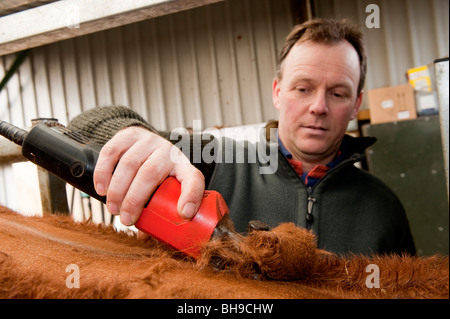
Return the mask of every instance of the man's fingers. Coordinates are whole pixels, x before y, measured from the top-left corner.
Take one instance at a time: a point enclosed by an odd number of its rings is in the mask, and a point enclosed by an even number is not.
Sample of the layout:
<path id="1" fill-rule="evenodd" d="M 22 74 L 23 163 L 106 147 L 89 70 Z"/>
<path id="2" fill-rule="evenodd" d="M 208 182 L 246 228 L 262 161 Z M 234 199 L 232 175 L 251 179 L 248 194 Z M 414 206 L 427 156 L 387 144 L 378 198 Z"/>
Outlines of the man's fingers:
<path id="1" fill-rule="evenodd" d="M 119 132 L 108 142 L 102 147 L 94 172 L 94 185 L 97 193 L 102 196 L 106 196 L 111 180 L 114 171 L 117 164 L 123 155 L 136 141 L 140 131 L 145 130 L 137 127 L 132 127 Z"/>
<path id="2" fill-rule="evenodd" d="M 138 143 L 130 148 L 121 158 L 119 162 L 116 166 L 107 191 L 107 206 L 110 213 L 115 214 L 119 213 L 122 204 L 121 204 L 127 194 L 134 179 L 141 167 L 142 163 L 146 161 L 148 157 L 148 155 L 139 151 L 139 146 Z"/>
<path id="3" fill-rule="evenodd" d="M 107 143 L 102 149 L 99 156 L 94 172 L 93 181 L 94 179 L 94 186 L 97 193 L 101 196 L 106 196 L 107 192 L 112 176 L 115 166 L 119 160 L 122 152 L 116 149 L 116 147 L 113 142 L 112 144 Z"/>
<path id="4" fill-rule="evenodd" d="M 202 200 L 205 187 L 204 175 L 191 164 L 182 152 L 168 141 L 142 128 L 136 127 L 130 127 L 118 132 L 102 149 L 94 173 L 94 184 L 98 193 L 107 197 L 107 208 L 113 214 L 120 214 L 122 223 L 129 226 L 135 224 L 139 218 L 142 211 L 156 188 L 169 176 L 174 176 L 181 184 L 181 194 L 177 206 L 177 212 L 182 218 L 189 219 L 193 218 L 199 209 Z"/>
<path id="5" fill-rule="evenodd" d="M 160 149 L 152 153 L 142 164 L 132 180 L 123 199 L 120 210 L 121 218 L 122 222 L 126 225 L 132 225 L 136 223 L 139 218 L 142 211 L 155 190 L 169 174 L 171 168 L 166 159 L 167 155 Z"/>
<path id="6" fill-rule="evenodd" d="M 205 188 L 205 182 L 203 174 L 191 165 L 185 165 L 183 168 L 177 167 L 175 176 L 181 184 L 181 193 L 180 197 L 178 201 L 177 208 L 178 214 L 183 218 L 188 219 L 192 219 L 195 215 L 200 207 L 204 192 Z"/>

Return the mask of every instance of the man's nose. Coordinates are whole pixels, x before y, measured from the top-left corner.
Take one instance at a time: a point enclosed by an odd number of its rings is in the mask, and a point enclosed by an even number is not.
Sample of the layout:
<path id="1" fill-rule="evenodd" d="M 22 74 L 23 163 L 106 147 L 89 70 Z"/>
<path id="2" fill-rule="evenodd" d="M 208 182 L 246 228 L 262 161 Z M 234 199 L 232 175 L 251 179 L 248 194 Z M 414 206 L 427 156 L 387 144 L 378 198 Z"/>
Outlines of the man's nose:
<path id="1" fill-rule="evenodd" d="M 318 92 L 314 95 L 314 97 L 310 106 L 310 112 L 315 114 L 318 115 L 324 115 L 328 114 L 329 111 L 328 106 L 326 95 L 326 93 Z"/>

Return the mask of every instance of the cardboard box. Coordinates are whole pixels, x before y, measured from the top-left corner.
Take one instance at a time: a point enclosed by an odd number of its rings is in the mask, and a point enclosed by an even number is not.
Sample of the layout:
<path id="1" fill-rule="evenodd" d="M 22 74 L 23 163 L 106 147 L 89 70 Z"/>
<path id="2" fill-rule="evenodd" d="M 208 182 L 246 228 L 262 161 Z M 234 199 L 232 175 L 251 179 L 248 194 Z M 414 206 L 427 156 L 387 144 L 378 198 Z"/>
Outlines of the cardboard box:
<path id="1" fill-rule="evenodd" d="M 437 115 L 439 112 L 439 106 L 436 92 L 434 90 L 429 92 L 417 91 L 416 89 L 415 93 L 416 103 L 416 107 L 418 115 L 418 116 L 422 116 Z"/>
<path id="2" fill-rule="evenodd" d="M 418 116 L 425 115 L 431 115 L 438 114 L 439 106 L 436 93 L 433 87 L 432 74 L 431 76 L 430 68 L 426 65 L 418 67 L 407 70 L 407 77 L 409 82 L 413 87 L 415 91 L 416 107 Z"/>
<path id="3" fill-rule="evenodd" d="M 432 90 L 432 85 L 430 73 L 428 66 L 424 65 L 426 66 L 415 67 L 417 68 L 412 68 L 407 70 L 407 76 L 409 83 L 413 86 L 414 90 L 431 92 Z"/>
<path id="4" fill-rule="evenodd" d="M 371 124 L 376 124 L 380 123 L 393 122 L 405 120 L 416 119 L 417 115 L 414 90 L 410 83 L 402 85 L 375 89 L 368 91 L 368 98 L 370 114 L 370 120 Z"/>

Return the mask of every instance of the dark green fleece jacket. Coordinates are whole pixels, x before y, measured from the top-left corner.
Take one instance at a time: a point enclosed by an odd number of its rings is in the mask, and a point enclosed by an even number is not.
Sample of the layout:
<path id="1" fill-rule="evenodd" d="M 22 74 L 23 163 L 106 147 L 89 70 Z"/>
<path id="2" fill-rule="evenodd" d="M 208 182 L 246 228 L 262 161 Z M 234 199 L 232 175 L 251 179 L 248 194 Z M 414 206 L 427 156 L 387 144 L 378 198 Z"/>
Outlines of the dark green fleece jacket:
<path id="1" fill-rule="evenodd" d="M 345 136 L 347 156 L 342 162 L 332 169 L 313 187 L 306 187 L 298 175 L 278 149 L 276 144 L 268 143 L 258 150 L 258 145 L 229 142 L 226 137 L 219 139 L 194 139 L 191 135 L 189 150 L 181 148 L 192 159 L 197 155 L 195 165 L 204 173 L 208 189 L 220 191 L 230 208 L 230 215 L 238 231 L 244 232 L 250 220 L 260 220 L 273 227 L 283 222 L 292 222 L 299 226 L 310 229 L 317 236 L 318 247 L 338 254 L 359 253 L 367 255 L 389 253 L 403 253 L 416 254 L 415 248 L 405 211 L 397 196 L 381 181 L 365 171 L 354 166 L 355 162 L 359 161 L 365 149 L 376 141 L 372 138 L 356 138 Z M 133 125 L 145 127 L 155 132 L 155 130 L 131 109 L 120 107 L 95 108 L 83 113 L 70 122 L 70 128 L 102 144 L 109 140 L 118 130 Z M 214 160 L 210 162 L 198 161 L 200 153 L 207 148 Z M 181 134 L 173 143 L 180 147 Z M 168 133 L 159 133 L 163 136 L 168 137 Z M 234 154 L 230 159 L 227 154 Z"/>

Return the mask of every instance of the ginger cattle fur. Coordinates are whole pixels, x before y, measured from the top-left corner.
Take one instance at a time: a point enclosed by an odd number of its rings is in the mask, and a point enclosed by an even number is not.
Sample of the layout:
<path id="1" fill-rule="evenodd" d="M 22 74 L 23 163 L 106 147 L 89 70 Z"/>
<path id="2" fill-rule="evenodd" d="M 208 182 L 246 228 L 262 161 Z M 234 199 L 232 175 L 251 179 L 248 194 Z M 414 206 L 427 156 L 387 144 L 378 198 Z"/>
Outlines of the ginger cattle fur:
<path id="1" fill-rule="evenodd" d="M 197 261 L 187 258 L 183 254 L 175 252 L 154 240 L 142 241 L 133 236 L 115 232 L 111 227 L 89 223 L 76 223 L 68 216 L 24 217 L 0 205 L 0 298 L 231 298 L 449 298 L 449 256 L 416 257 L 410 256 L 339 256 L 317 249 L 315 238 L 311 233 L 292 224 L 283 224 L 270 231 L 253 231 L 238 242 L 225 239 L 208 242 L 203 249 L 202 257 Z M 68 288 L 66 281 L 70 273 L 65 268 L 70 265 L 76 265 L 79 269 L 80 288 Z M 379 288 L 368 288 L 366 282 L 369 275 L 366 266 L 376 264 L 379 269 Z"/>

